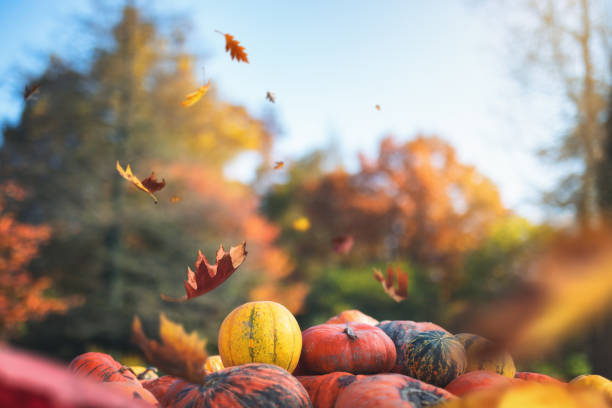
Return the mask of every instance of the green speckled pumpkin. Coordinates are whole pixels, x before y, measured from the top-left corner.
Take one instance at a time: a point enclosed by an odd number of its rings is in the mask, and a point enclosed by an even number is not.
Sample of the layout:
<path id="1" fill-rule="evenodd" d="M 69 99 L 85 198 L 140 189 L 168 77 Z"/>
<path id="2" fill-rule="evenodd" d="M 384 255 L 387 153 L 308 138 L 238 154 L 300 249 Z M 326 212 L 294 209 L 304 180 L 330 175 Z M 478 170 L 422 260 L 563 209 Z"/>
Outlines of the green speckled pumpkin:
<path id="1" fill-rule="evenodd" d="M 426 331 L 418 334 L 410 340 L 406 346 L 405 353 L 405 361 L 407 370 L 409 376 L 439 387 L 445 387 L 453 380 L 465 372 L 467 361 L 466 354 L 463 345 L 453 335 L 440 331 Z"/>
<path id="2" fill-rule="evenodd" d="M 515 377 L 516 371 L 514 361 L 509 353 L 502 351 L 495 351 L 493 343 L 485 338 L 476 334 L 466 333 L 461 333 L 454 336 L 463 344 L 466 352 L 467 360 L 466 372 L 476 371 L 480 370 L 489 371 L 511 378 Z"/>

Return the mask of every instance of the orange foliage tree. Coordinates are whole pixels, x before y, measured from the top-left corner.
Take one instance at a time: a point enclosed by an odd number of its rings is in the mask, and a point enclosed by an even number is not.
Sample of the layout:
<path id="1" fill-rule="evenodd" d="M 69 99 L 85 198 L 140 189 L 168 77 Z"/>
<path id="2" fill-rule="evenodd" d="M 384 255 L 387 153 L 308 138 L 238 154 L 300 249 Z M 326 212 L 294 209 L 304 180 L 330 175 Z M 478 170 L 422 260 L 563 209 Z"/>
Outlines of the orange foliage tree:
<path id="1" fill-rule="evenodd" d="M 26 268 L 32 259 L 36 257 L 39 247 L 50 237 L 50 228 L 46 226 L 36 226 L 19 223 L 11 212 L 6 209 L 9 200 L 19 201 L 24 198 L 24 191 L 11 182 L 0 186 L 0 338 L 7 338 L 13 336 L 23 323 L 29 320 L 41 318 L 52 312 L 64 312 L 69 306 L 70 302 L 55 298 L 46 298 L 43 293 L 50 287 L 51 281 L 46 278 L 33 279 Z"/>

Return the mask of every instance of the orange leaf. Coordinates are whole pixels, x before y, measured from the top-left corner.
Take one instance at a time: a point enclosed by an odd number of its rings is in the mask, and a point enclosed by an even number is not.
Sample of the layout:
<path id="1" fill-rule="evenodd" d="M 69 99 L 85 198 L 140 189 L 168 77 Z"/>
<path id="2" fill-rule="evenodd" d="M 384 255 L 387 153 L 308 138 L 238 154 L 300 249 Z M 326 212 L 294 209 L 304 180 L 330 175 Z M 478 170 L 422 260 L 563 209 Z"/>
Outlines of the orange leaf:
<path id="1" fill-rule="evenodd" d="M 116 167 L 117 171 L 119 172 L 122 177 L 129 181 L 142 191 L 146 192 L 153 198 L 155 203 L 157 204 L 158 200 L 156 196 L 135 176 L 134 176 L 132 172 L 129 163 L 124 171 L 120 164 L 117 160 Z M 150 177 L 142 181 L 148 180 L 152 177 Z M 165 186 L 165 181 L 164 184 Z"/>
<path id="2" fill-rule="evenodd" d="M 171 201 L 172 203 L 176 203 L 180 201 L 181 199 L 180 197 L 176 196 L 172 196 Z"/>
<path id="3" fill-rule="evenodd" d="M 275 103 L 275 94 L 269 91 L 266 94 L 266 99 L 273 103 Z"/>
<path id="4" fill-rule="evenodd" d="M 210 86 L 210 81 L 209 81 L 204 85 L 202 86 L 197 90 L 193 92 L 188 94 L 185 96 L 185 100 L 180 103 L 184 107 L 189 107 L 193 105 L 201 99 L 207 92 Z"/>
<path id="5" fill-rule="evenodd" d="M 225 36 L 226 44 L 225 50 L 230 52 L 232 60 L 235 59 L 239 62 L 241 61 L 244 62 L 249 63 L 247 54 L 244 47 L 239 44 L 239 41 L 235 40 L 232 35 L 223 33 L 217 30 L 214 31 Z"/>
<path id="6" fill-rule="evenodd" d="M 375 107 L 379 112 L 381 109 L 380 105 L 376 104 Z"/>
<path id="7" fill-rule="evenodd" d="M 180 377 L 192 382 L 201 382 L 205 376 L 204 369 L 204 364 L 208 356 L 206 352 L 206 339 L 200 339 L 195 331 L 187 334 L 182 325 L 175 323 L 168 319 L 161 312 L 160 317 L 159 335 L 161 342 L 154 340 L 149 340 L 144 333 L 140 319 L 135 316 L 132 325 L 132 341 L 141 348 L 149 364 L 158 367 L 164 374 Z"/>
<path id="8" fill-rule="evenodd" d="M 274 166 L 273 169 L 276 170 L 280 169 L 284 167 L 284 161 L 277 161 Z"/>
<path id="9" fill-rule="evenodd" d="M 24 100 L 26 101 L 28 100 L 39 90 L 40 86 L 41 85 L 25 85 L 24 92 Z"/>
<path id="10" fill-rule="evenodd" d="M 160 183 L 156 180 L 154 172 L 152 172 L 150 176 L 142 180 L 141 181 L 144 187 L 148 189 L 152 193 L 160 190 L 164 188 L 166 183 L 164 178 Z"/>
<path id="11" fill-rule="evenodd" d="M 399 267 L 396 267 L 396 272 L 390 265 L 387 269 L 387 274 L 386 279 L 380 270 L 374 267 L 374 278 L 382 284 L 384 290 L 391 298 L 397 302 L 404 300 L 408 297 L 408 277 L 407 273 L 402 271 Z M 397 289 L 394 285 L 395 272 L 397 273 Z"/>
<path id="12" fill-rule="evenodd" d="M 176 301 L 181 302 L 204 294 L 216 288 L 232 275 L 245 259 L 247 254 L 246 247 L 246 242 L 242 242 L 241 244 L 231 247 L 227 253 L 221 244 L 216 254 L 216 265 L 211 265 L 201 251 L 198 251 L 198 258 L 195 263 L 195 272 L 188 266 L 188 276 L 185 282 L 185 288 L 186 294 L 180 298 L 174 298 L 161 294 L 162 299 L 168 301 Z"/>
<path id="13" fill-rule="evenodd" d="M 333 249 L 335 253 L 341 254 L 345 254 L 349 252 L 354 244 L 354 240 L 352 235 L 343 235 L 333 238 L 332 243 Z"/>

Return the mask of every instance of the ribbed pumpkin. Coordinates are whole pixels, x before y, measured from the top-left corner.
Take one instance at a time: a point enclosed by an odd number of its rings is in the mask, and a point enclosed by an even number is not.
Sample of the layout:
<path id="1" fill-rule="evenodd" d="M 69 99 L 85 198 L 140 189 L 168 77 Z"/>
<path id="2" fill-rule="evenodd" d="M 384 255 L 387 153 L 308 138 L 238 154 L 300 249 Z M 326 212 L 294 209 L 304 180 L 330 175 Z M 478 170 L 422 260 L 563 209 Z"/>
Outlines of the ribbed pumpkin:
<path id="1" fill-rule="evenodd" d="M 439 387 L 445 387 L 453 380 L 464 373 L 466 365 L 466 355 L 463 345 L 453 336 L 447 333 L 440 331 L 430 331 L 417 334 L 413 339 L 408 342 L 405 351 L 405 367 L 409 376 Z"/>
<path id="2" fill-rule="evenodd" d="M 529 382 L 536 382 L 546 384 L 551 384 L 564 385 L 567 384 L 557 379 L 544 374 L 539 373 L 527 372 L 516 372 L 515 378 L 523 380 Z"/>
<path id="3" fill-rule="evenodd" d="M 100 382 L 133 382 L 139 385 L 137 378 L 129 368 L 116 361 L 108 354 L 96 352 L 88 352 L 75 357 L 70 363 L 69 368 L 78 376 L 88 378 Z"/>
<path id="4" fill-rule="evenodd" d="M 393 367 L 396 357 L 396 353 L 394 345 L 390 338 L 379 328 L 365 323 L 348 323 L 344 324 L 323 324 L 311 327 L 302 333 L 303 345 L 300 361 L 300 365 L 307 373 L 318 374 L 325 374 L 337 371 L 343 371 L 355 374 L 365 374 L 387 372 Z"/>
<path id="5" fill-rule="evenodd" d="M 387 321 L 383 321 L 376 326 L 380 328 L 391 338 L 395 345 L 396 349 L 396 361 L 394 366 L 391 371 L 396 373 L 407 374 L 407 370 L 405 362 L 405 350 L 408 343 L 411 339 L 419 333 L 426 331 L 436 330 L 446 332 L 446 330 L 436 324 L 428 322 L 416 322 L 407 320 Z"/>
<path id="6" fill-rule="evenodd" d="M 469 333 L 461 333 L 454 336 L 463 344 L 466 352 L 467 360 L 466 372 L 481 370 L 490 371 L 510 378 L 514 378 L 516 371 L 514 362 L 510 354 L 504 351 L 494 351 L 494 343 L 481 336 Z"/>
<path id="7" fill-rule="evenodd" d="M 456 397 L 445 390 L 400 374 L 381 374 L 362 378 L 347 387 L 339 394 L 334 408 L 369 408 L 374 407 L 397 408 L 417 408 L 428 407 Z"/>
<path id="8" fill-rule="evenodd" d="M 273 364 L 280 366 L 290 372 L 294 370 L 299 360 L 302 344 L 301 332 L 298 324 L 293 315 L 283 306 L 277 303 L 268 301 L 246 303 L 233 310 L 224 320 L 219 330 L 218 345 L 221 358 L 224 366 L 229 367 L 253 362 Z"/>
<path id="9" fill-rule="evenodd" d="M 223 363 L 220 356 L 218 355 L 208 356 L 204 364 L 204 371 L 206 375 L 222 370 L 224 367 Z"/>
<path id="10" fill-rule="evenodd" d="M 601 392 L 612 406 L 612 381 L 602 376 L 598 375 L 581 375 L 569 381 L 569 388 L 573 390 L 588 389 L 595 389 Z"/>
<path id="11" fill-rule="evenodd" d="M 337 315 L 332 317 L 325 322 L 327 324 L 332 324 L 355 323 L 364 323 L 373 325 L 377 325 L 379 322 L 375 319 L 363 313 L 358 310 L 352 309 L 354 310 L 346 310 Z"/>
<path id="12" fill-rule="evenodd" d="M 132 382 L 109 382 L 107 383 L 103 383 L 103 386 L 110 390 L 114 392 L 120 393 L 134 400 L 142 400 L 146 402 L 155 406 L 158 406 L 158 401 L 154 395 L 146 389 L 139 385 L 137 385 Z"/>
<path id="13" fill-rule="evenodd" d="M 172 384 L 178 381 L 183 381 L 176 377 L 170 376 L 163 376 L 153 380 L 147 380 L 141 381 L 141 385 L 154 396 L 159 401 L 162 406 L 166 406 L 163 400 L 163 398 Z"/>
<path id="14" fill-rule="evenodd" d="M 357 380 L 367 376 L 356 375 L 346 372 L 334 372 L 329 374 L 310 376 L 300 376 L 296 377 L 307 391 L 314 408 L 334 408 L 335 403 L 338 396 L 343 389 Z"/>
<path id="15" fill-rule="evenodd" d="M 446 390 L 457 396 L 461 396 L 467 393 L 498 386 L 507 386 L 518 380 L 512 379 L 490 371 L 472 371 L 463 374 L 452 381 L 445 387 Z"/>
<path id="16" fill-rule="evenodd" d="M 178 408 L 252 408 L 260 407 L 275 408 L 306 408 L 312 406 L 306 391 L 299 381 L 285 370 L 274 365 L 253 363 L 224 369 L 206 376 L 202 384 L 193 384 L 183 381 L 173 383 L 163 399 L 167 407 Z"/>

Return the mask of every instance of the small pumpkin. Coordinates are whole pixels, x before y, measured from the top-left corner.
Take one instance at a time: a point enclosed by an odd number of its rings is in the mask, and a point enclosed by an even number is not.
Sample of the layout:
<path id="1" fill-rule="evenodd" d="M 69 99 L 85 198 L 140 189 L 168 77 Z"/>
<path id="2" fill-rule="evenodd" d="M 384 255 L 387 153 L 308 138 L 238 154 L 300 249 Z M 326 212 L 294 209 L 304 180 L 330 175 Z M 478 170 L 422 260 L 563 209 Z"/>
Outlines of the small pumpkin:
<path id="1" fill-rule="evenodd" d="M 316 374 L 325 374 L 337 371 L 343 371 L 355 374 L 365 374 L 387 372 L 393 367 L 396 357 L 395 347 L 392 341 L 380 328 L 364 323 L 348 323 L 344 324 L 323 324 L 311 327 L 302 333 L 303 344 L 302 353 L 300 359 L 300 364 L 306 372 Z"/>
<path id="2" fill-rule="evenodd" d="M 415 408 L 427 407 L 456 398 L 448 391 L 406 376 L 398 374 L 380 374 L 363 378 L 348 386 L 340 393 L 336 401 L 335 408 L 368 408 L 372 407 Z"/>
<path id="3" fill-rule="evenodd" d="M 393 341 L 396 349 L 396 361 L 394 366 L 391 371 L 396 373 L 407 374 L 405 360 L 405 350 L 408 343 L 411 339 L 419 333 L 426 331 L 436 330 L 446 332 L 446 330 L 436 324 L 429 322 L 416 322 L 408 320 L 387 321 L 389 320 L 380 322 L 377 326 L 383 330 Z"/>
<path id="4" fill-rule="evenodd" d="M 307 391 L 314 408 L 334 408 L 338 396 L 344 388 L 361 378 L 365 378 L 365 376 L 352 374 L 347 372 L 334 372 L 325 375 L 303 376 L 296 377 Z"/>
<path id="5" fill-rule="evenodd" d="M 456 378 L 447 385 L 445 389 L 455 395 L 462 396 L 467 393 L 489 388 L 496 387 L 507 386 L 518 380 L 512 379 L 490 371 L 471 371 L 463 374 Z"/>
<path id="6" fill-rule="evenodd" d="M 220 356 L 218 355 L 208 356 L 207 358 L 204 365 L 204 370 L 206 375 L 222 370 L 224 367 L 223 363 Z"/>
<path id="7" fill-rule="evenodd" d="M 453 380 L 464 373 L 467 361 L 465 351 L 463 345 L 453 336 L 447 333 L 440 331 L 426 331 L 418 334 L 407 343 L 405 351 L 405 369 L 409 376 L 439 387 L 445 387 Z"/>
<path id="8" fill-rule="evenodd" d="M 286 408 L 312 408 L 307 392 L 298 380 L 285 370 L 275 365 L 253 363 L 223 369 L 206 376 L 202 384 L 193 384 L 180 380 L 173 383 L 167 391 L 162 403 L 169 407 L 176 408 L 249 408 L 253 407 Z"/>
<path id="9" fill-rule="evenodd" d="M 69 365 L 69 369 L 78 376 L 92 379 L 99 382 L 132 382 L 139 385 L 138 380 L 132 371 L 127 367 L 114 360 L 110 355 L 98 352 L 87 352 L 74 358 Z"/>
<path id="10" fill-rule="evenodd" d="M 219 331 L 218 342 L 219 352 L 224 366 L 229 367 L 253 362 L 273 364 L 280 366 L 290 372 L 294 370 L 298 362 L 302 346 L 302 338 L 299 326 L 293 315 L 282 305 L 271 301 L 248 302 L 233 310 L 223 321 Z"/>
<path id="11" fill-rule="evenodd" d="M 516 372 L 515 377 L 516 379 L 520 379 L 529 382 L 534 382 L 546 384 L 566 385 L 567 384 L 557 379 L 544 374 L 539 373 L 527 372 Z"/>
<path id="12" fill-rule="evenodd" d="M 466 372 L 481 370 L 490 371 L 510 378 L 514 378 L 516 371 L 514 362 L 510 354 L 504 351 L 496 351 L 494 347 L 494 343 L 479 335 L 468 333 L 461 333 L 454 336 L 463 344 L 466 352 L 467 360 Z"/>
<path id="13" fill-rule="evenodd" d="M 592 375 L 581 375 L 573 379 L 569 383 L 569 388 L 573 390 L 586 389 L 595 389 L 601 391 L 610 404 L 612 404 L 612 381 L 604 377 L 599 375 Z"/>
<path id="14" fill-rule="evenodd" d="M 358 310 L 352 309 L 354 310 L 346 310 L 337 315 L 332 317 L 325 322 L 327 324 L 342 324 L 351 322 L 352 323 L 364 323 L 374 325 L 378 325 L 379 321 L 363 313 Z"/>
<path id="15" fill-rule="evenodd" d="M 103 386 L 110 390 L 114 392 L 120 393 L 134 400 L 141 400 L 146 402 L 154 406 L 158 406 L 158 401 L 154 395 L 146 389 L 141 386 L 136 384 L 132 382 L 108 382 L 103 384 Z"/>

